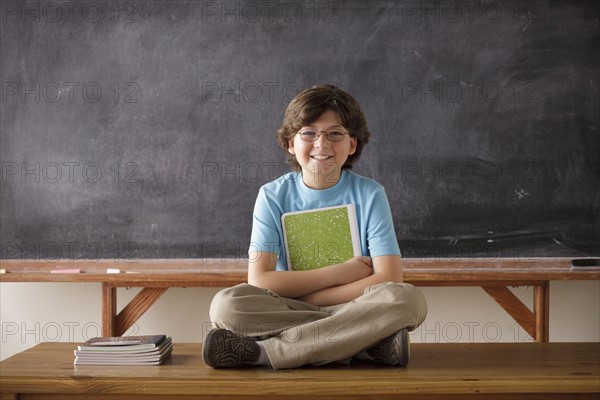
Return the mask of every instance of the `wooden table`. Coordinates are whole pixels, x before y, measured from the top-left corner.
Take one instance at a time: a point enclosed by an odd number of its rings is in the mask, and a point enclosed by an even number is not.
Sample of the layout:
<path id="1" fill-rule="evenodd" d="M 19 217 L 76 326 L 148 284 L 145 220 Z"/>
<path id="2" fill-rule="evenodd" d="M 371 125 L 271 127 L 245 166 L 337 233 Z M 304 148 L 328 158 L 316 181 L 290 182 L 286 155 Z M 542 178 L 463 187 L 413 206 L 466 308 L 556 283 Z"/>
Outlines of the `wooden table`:
<path id="1" fill-rule="evenodd" d="M 177 259 L 146 259 L 118 262 L 111 260 L 88 261 L 76 260 L 38 261 L 0 260 L 0 267 L 8 272 L 0 275 L 0 282 L 97 282 L 102 284 L 102 330 L 104 336 L 119 336 L 125 333 L 165 292 L 170 287 L 229 287 L 247 280 L 247 260 Z M 538 342 L 548 341 L 549 329 L 549 282 L 553 280 L 600 280 L 600 270 L 596 268 L 572 271 L 570 258 L 538 258 L 534 259 L 520 258 L 457 258 L 453 259 L 403 259 L 404 281 L 420 286 L 480 286 L 492 297 Z M 118 313 L 116 308 L 118 287 L 140 287 L 144 288 Z M 533 286 L 533 311 L 525 305 L 510 290 L 510 286 Z M 81 269 L 81 274 L 50 274 L 55 269 Z M 120 274 L 106 274 L 109 268 L 122 270 Z"/>
<path id="2" fill-rule="evenodd" d="M 0 363 L 0 400 L 30 399 L 55 399 L 117 400 L 126 398 L 147 399 L 226 399 L 237 398 L 260 399 L 271 397 L 281 399 L 329 398 L 342 395 L 346 399 L 470 399 L 598 399 L 600 395 L 600 343 L 479 343 L 457 344 L 412 344 L 409 368 L 378 366 L 365 362 L 334 366 L 276 371 L 268 368 L 226 370 L 215 370 L 208 367 L 201 360 L 201 344 L 175 344 L 173 356 L 162 366 L 139 367 L 73 366 L 73 354 L 76 343 L 43 343 Z"/>

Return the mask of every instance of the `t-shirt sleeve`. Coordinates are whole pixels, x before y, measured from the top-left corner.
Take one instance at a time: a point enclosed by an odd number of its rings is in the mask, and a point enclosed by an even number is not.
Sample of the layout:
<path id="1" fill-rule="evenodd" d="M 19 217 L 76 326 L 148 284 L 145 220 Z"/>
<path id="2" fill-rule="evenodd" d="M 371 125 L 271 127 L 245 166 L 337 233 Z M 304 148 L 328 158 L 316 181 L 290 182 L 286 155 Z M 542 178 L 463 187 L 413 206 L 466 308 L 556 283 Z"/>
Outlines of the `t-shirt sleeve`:
<path id="1" fill-rule="evenodd" d="M 278 222 L 272 208 L 272 204 L 270 204 L 262 187 L 257 197 L 254 209 L 251 238 L 251 242 L 249 248 L 249 253 L 255 251 L 279 254 L 280 250 L 280 237 L 278 231 Z"/>
<path id="2" fill-rule="evenodd" d="M 369 251 L 371 257 L 386 255 L 401 255 L 394 228 L 392 215 L 388 199 L 384 189 L 380 186 L 375 192 L 371 206 L 369 209 L 369 213 L 367 229 L 367 239 Z"/>

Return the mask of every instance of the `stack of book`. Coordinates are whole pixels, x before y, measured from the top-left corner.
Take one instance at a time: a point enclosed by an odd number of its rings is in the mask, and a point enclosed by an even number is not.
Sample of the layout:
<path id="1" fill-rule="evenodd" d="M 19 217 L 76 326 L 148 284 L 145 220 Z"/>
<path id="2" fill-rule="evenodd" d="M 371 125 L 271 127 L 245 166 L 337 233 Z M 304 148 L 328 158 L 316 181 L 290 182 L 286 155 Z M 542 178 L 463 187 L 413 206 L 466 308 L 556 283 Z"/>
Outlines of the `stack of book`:
<path id="1" fill-rule="evenodd" d="M 171 338 L 164 335 L 149 335 L 145 336 L 111 337 L 99 337 L 91 339 L 81 345 L 74 351 L 75 356 L 74 365 L 158 365 L 171 355 L 173 346 Z"/>

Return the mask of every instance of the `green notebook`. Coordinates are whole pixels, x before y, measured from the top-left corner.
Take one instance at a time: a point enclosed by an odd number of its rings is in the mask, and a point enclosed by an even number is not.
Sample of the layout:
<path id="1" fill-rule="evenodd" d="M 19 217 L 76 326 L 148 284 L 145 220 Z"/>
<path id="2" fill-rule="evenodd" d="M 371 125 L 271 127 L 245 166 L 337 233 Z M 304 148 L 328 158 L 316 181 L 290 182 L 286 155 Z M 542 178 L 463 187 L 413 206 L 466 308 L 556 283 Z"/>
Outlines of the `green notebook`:
<path id="1" fill-rule="evenodd" d="M 358 233 L 358 227 L 355 204 L 344 205 L 285 213 L 281 216 L 289 270 L 310 270 L 344 262 L 353 257 L 361 255 L 361 248 Z"/>

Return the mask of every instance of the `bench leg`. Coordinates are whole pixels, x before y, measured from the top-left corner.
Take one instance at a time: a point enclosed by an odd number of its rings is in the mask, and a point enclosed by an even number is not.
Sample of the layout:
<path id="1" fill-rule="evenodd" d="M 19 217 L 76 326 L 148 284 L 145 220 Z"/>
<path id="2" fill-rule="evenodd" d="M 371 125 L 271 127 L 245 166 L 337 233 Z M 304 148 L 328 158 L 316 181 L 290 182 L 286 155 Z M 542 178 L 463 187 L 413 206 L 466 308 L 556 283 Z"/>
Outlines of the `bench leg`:
<path id="1" fill-rule="evenodd" d="M 523 329 L 537 342 L 549 342 L 549 281 L 544 281 L 534 285 L 534 310 L 532 311 L 526 306 L 512 293 L 508 287 L 488 286 L 483 288 L 504 310 L 508 312 Z"/>
<path id="2" fill-rule="evenodd" d="M 166 291 L 169 288 L 153 288 L 145 287 L 129 302 L 121 312 L 117 314 L 117 288 L 103 282 L 102 289 L 102 336 L 107 337 L 122 336 Z"/>
<path id="3" fill-rule="evenodd" d="M 538 342 L 549 342 L 549 282 L 545 281 L 539 285 L 534 286 L 534 308 L 536 328 L 534 339 Z"/>
<path id="4" fill-rule="evenodd" d="M 110 285 L 106 283 L 102 283 L 102 336 L 109 337 L 116 336 L 116 300 L 117 288 Z"/>

